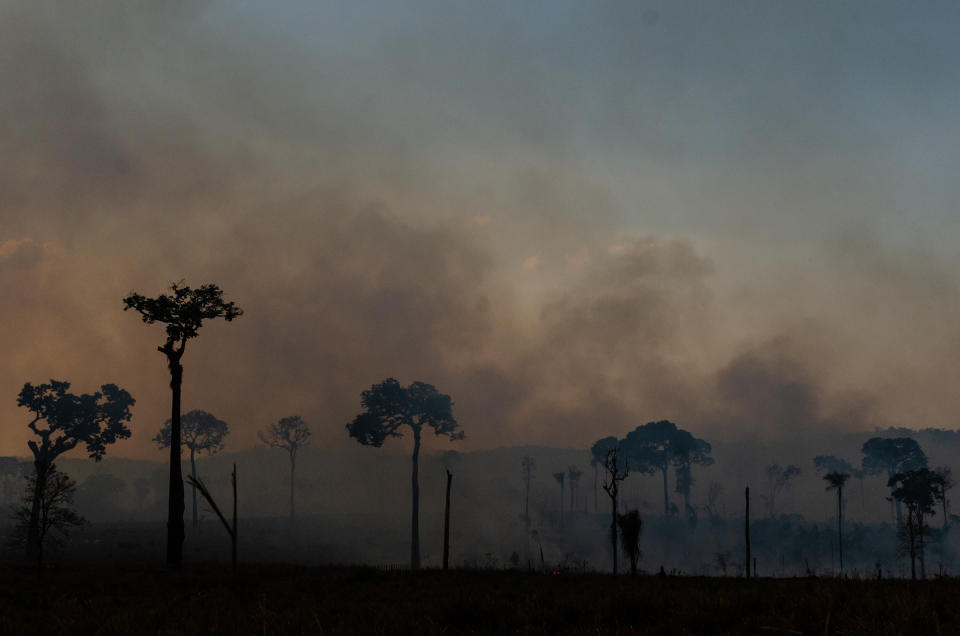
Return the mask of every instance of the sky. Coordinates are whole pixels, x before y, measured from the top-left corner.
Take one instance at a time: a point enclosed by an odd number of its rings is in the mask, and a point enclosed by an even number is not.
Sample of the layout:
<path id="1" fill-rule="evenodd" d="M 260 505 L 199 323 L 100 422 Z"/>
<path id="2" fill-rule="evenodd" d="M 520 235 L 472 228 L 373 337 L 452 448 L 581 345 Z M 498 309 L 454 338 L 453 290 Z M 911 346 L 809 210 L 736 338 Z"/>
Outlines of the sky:
<path id="1" fill-rule="evenodd" d="M 170 397 L 160 329 L 121 309 L 130 291 L 156 296 L 174 281 L 217 284 L 246 311 L 241 320 L 206 325 L 185 355 L 184 410 L 206 409 L 231 424 L 227 449 L 251 448 L 259 428 L 296 413 L 311 423 L 316 445 L 335 448 L 352 444 L 343 426 L 358 412 L 360 391 L 387 377 L 428 382 L 452 396 L 468 450 L 527 444 L 581 448 L 649 421 L 668 419 L 706 439 L 788 439 L 890 426 L 956 428 L 955 360 L 960 359 L 960 181 L 960 71 L 955 33 L 960 7 L 947 2 L 539 1 L 164 2 L 97 0 L 80 4 L 2 0 L 0 12 L 0 292 L 3 296 L 0 383 L 0 454 L 26 455 L 28 413 L 15 405 L 22 384 L 67 379 L 78 393 L 116 382 L 136 397 L 131 437 L 109 450 L 119 456 L 163 459 L 151 439 L 168 415 Z"/>

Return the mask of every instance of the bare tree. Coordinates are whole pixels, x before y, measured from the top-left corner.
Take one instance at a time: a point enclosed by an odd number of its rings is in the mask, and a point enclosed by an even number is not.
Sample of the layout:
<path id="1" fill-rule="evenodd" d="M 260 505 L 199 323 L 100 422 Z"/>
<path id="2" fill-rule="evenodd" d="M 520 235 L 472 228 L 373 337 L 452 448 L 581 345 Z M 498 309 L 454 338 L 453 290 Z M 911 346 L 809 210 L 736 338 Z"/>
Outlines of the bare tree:
<path id="1" fill-rule="evenodd" d="M 209 457 L 222 450 L 224 446 L 224 440 L 229 432 L 228 424 L 209 413 L 201 410 L 193 410 L 183 415 L 181 419 L 181 434 L 182 444 L 189 449 L 191 472 L 194 481 L 198 480 L 197 469 L 197 454 L 206 453 Z M 170 447 L 171 439 L 172 420 L 168 419 L 153 440 L 161 449 Z M 197 489 L 192 487 L 192 524 L 194 528 L 198 527 Z"/>
<path id="2" fill-rule="evenodd" d="M 615 446 L 609 449 L 603 463 L 603 467 L 605 471 L 602 487 L 611 500 L 612 514 L 610 537 L 613 560 L 613 575 L 618 574 L 617 547 L 618 494 L 619 490 L 619 485 L 629 474 L 628 464 L 619 456 L 619 446 Z"/>
<path id="3" fill-rule="evenodd" d="M 267 446 L 286 450 L 289 456 L 290 465 L 289 496 L 289 515 L 292 522 L 295 518 L 295 476 L 296 456 L 299 449 L 310 443 L 311 432 L 300 416 L 292 416 L 283 418 L 276 423 L 269 425 L 266 431 L 258 431 L 259 438 Z"/>
<path id="4" fill-rule="evenodd" d="M 378 447 L 389 437 L 402 437 L 401 428 L 409 428 L 413 434 L 414 442 L 412 461 L 411 569 L 420 569 L 419 515 L 419 457 L 422 433 L 424 426 L 432 428 L 437 436 L 446 436 L 452 441 L 460 440 L 465 437 L 452 413 L 452 401 L 449 395 L 439 393 L 434 386 L 421 382 L 415 382 L 405 388 L 395 379 L 389 378 L 383 382 L 375 385 L 361 394 L 361 402 L 365 410 L 346 425 L 349 434 L 361 444 Z"/>
<path id="5" fill-rule="evenodd" d="M 76 489 L 76 483 L 50 463 L 42 477 L 37 473 L 26 475 L 27 487 L 20 504 L 13 509 L 13 517 L 16 522 L 14 533 L 17 538 L 29 544 L 31 540 L 36 540 L 36 550 L 31 556 L 36 559 L 37 568 L 43 567 L 44 547 L 49 540 L 60 546 L 71 529 L 84 524 L 85 520 L 75 512 L 71 505 Z"/>
<path id="6" fill-rule="evenodd" d="M 236 464 L 234 464 L 231 478 L 233 511 L 232 520 L 232 525 L 228 522 L 216 503 L 212 495 L 202 480 L 188 474 L 187 481 L 194 489 L 199 491 L 221 521 L 229 535 L 231 539 L 231 561 L 233 574 L 236 575 L 237 571 L 237 479 Z"/>
<path id="7" fill-rule="evenodd" d="M 188 340 L 196 338 L 204 321 L 220 318 L 230 322 L 242 315 L 242 310 L 232 302 L 225 302 L 219 287 L 213 284 L 207 284 L 194 289 L 180 282 L 171 284 L 170 294 L 163 294 L 151 299 L 134 292 L 124 299 L 124 311 L 132 309 L 139 313 L 144 323 L 151 324 L 159 322 L 165 324 L 165 343 L 157 348 L 166 357 L 171 379 L 170 386 L 172 392 L 170 462 L 167 533 L 167 563 L 169 567 L 179 569 L 182 564 L 182 553 L 184 537 L 184 490 L 181 466 L 181 393 L 183 374 L 182 358 Z"/>
<path id="8" fill-rule="evenodd" d="M 789 485 L 791 480 L 802 472 L 797 465 L 789 465 L 782 467 L 778 464 L 773 464 L 764 469 L 767 477 L 768 494 L 763 497 L 767 506 L 767 516 L 771 518 L 775 517 L 776 511 L 776 499 Z"/>

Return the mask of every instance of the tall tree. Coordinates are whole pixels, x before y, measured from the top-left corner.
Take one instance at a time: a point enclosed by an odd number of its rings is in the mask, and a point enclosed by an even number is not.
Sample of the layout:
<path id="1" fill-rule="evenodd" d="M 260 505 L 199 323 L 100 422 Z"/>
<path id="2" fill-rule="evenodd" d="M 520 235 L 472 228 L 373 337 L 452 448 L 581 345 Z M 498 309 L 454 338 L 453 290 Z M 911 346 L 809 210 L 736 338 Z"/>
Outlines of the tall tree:
<path id="1" fill-rule="evenodd" d="M 197 468 L 197 455 L 205 452 L 209 457 L 222 450 L 224 446 L 224 440 L 229 432 L 228 424 L 205 411 L 199 410 L 193 410 L 181 416 L 181 443 L 188 448 L 192 475 L 194 481 L 198 481 Z M 170 448 L 171 442 L 172 420 L 168 419 L 153 439 L 161 449 Z M 194 528 L 198 527 L 198 512 L 197 491 L 195 486 L 192 490 L 192 524 Z"/>
<path id="2" fill-rule="evenodd" d="M 17 405 L 31 411 L 32 419 L 27 425 L 40 441 L 31 440 L 27 443 L 34 457 L 33 497 L 27 535 L 27 553 L 34 559 L 40 549 L 41 532 L 42 498 L 51 466 L 56 458 L 83 443 L 90 458 L 100 461 L 105 454 L 107 446 L 130 436 L 128 425 L 131 418 L 130 410 L 135 401 L 129 393 L 113 384 L 106 384 L 96 393 L 76 395 L 69 392 L 70 383 L 51 379 L 50 383 L 35 385 L 26 382 L 18 396 Z"/>
<path id="3" fill-rule="evenodd" d="M 292 522 L 295 518 L 295 471 L 297 451 L 310 443 L 311 432 L 307 425 L 300 416 L 291 416 L 283 418 L 276 423 L 269 425 L 266 431 L 258 431 L 259 438 L 266 446 L 283 449 L 288 452 L 290 464 L 289 497 L 289 515 Z"/>
<path id="4" fill-rule="evenodd" d="M 659 470 L 662 477 L 664 516 L 669 516 L 669 501 L 667 481 L 667 472 L 673 458 L 673 443 L 677 429 L 675 424 L 665 420 L 640 425 L 633 431 L 627 434 L 623 443 L 627 458 L 627 462 L 634 471 L 644 473 L 654 473 Z"/>
<path id="5" fill-rule="evenodd" d="M 611 501 L 612 513 L 610 532 L 610 537 L 612 553 L 613 573 L 616 577 L 618 572 L 617 543 L 618 497 L 619 485 L 629 474 L 629 466 L 620 454 L 620 446 L 614 446 L 608 450 L 603 463 L 604 475 L 602 486 Z"/>
<path id="6" fill-rule="evenodd" d="M 407 427 L 413 435 L 414 443 L 412 462 L 411 569 L 420 568 L 418 463 L 421 444 L 421 437 L 424 426 L 432 428 L 437 436 L 446 436 L 452 441 L 464 439 L 464 434 L 453 416 L 451 396 L 438 392 L 434 386 L 421 382 L 414 382 L 405 388 L 396 379 L 388 378 L 383 382 L 375 385 L 361 394 L 361 403 L 364 410 L 346 425 L 349 434 L 361 444 L 378 447 L 389 437 L 403 437 L 402 429 Z"/>
<path id="7" fill-rule="evenodd" d="M 896 488 L 895 483 L 891 483 L 896 474 L 912 471 L 927 467 L 927 458 L 920 446 L 914 439 L 905 437 L 895 438 L 872 437 L 862 445 L 863 458 L 862 463 L 864 474 L 871 475 L 886 473 L 891 491 L 891 497 L 895 505 L 896 522 L 899 526 L 902 522 L 901 500 L 893 496 L 893 492 Z"/>
<path id="8" fill-rule="evenodd" d="M 797 466 L 791 464 L 783 467 L 776 463 L 766 467 L 765 471 L 767 478 L 767 484 L 768 494 L 762 497 L 766 501 L 767 507 L 767 517 L 774 518 L 776 514 L 776 502 L 777 498 L 789 485 L 791 480 L 801 473 L 801 469 Z"/>
<path id="9" fill-rule="evenodd" d="M 827 490 L 837 490 L 837 507 L 839 560 L 841 576 L 843 572 L 843 541 L 842 537 L 843 515 L 843 487 L 851 475 L 849 473 L 833 472 L 829 472 L 822 478 L 828 483 Z"/>
<path id="10" fill-rule="evenodd" d="M 535 461 L 531 456 L 527 455 L 521 459 L 522 476 L 525 486 L 524 511 L 525 530 L 529 530 L 530 523 L 529 510 L 529 501 L 530 483 L 534 475 L 535 465 Z"/>
<path id="11" fill-rule="evenodd" d="M 620 530 L 620 535 L 621 541 L 624 551 L 630 560 L 631 576 L 636 576 L 638 562 L 641 555 L 640 542 L 640 537 L 642 533 L 642 519 L 640 518 L 638 510 L 632 510 L 624 514 L 618 516 L 618 523 Z"/>
<path id="12" fill-rule="evenodd" d="M 590 450 L 591 454 L 591 465 L 594 470 L 595 513 L 598 511 L 598 470 L 604 463 L 608 452 L 619 445 L 619 441 L 616 437 L 610 436 L 601 439 L 594 443 Z"/>
<path id="13" fill-rule="evenodd" d="M 915 565 L 914 561 L 918 551 L 921 568 L 921 578 L 925 578 L 925 559 L 923 538 L 928 532 L 924 522 L 926 516 L 934 515 L 937 497 L 943 486 L 943 476 L 926 468 L 918 469 L 895 474 L 887 483 L 892 490 L 892 497 L 907 507 L 909 519 L 902 530 L 906 532 L 912 564 L 912 578 L 916 578 Z"/>
<path id="14" fill-rule="evenodd" d="M 124 311 L 132 309 L 139 313 L 145 324 L 165 323 L 165 343 L 157 348 L 166 357 L 171 379 L 170 385 L 172 393 L 170 459 L 167 534 L 167 565 L 172 568 L 180 568 L 182 563 L 182 548 L 185 535 L 184 528 L 184 490 L 181 467 L 181 394 L 183 375 L 182 359 L 187 341 L 196 337 L 204 321 L 220 318 L 230 322 L 242 315 L 243 311 L 233 302 L 224 302 L 221 288 L 214 284 L 207 284 L 195 289 L 180 282 L 171 284 L 170 293 L 151 298 L 134 293 L 123 299 Z"/>

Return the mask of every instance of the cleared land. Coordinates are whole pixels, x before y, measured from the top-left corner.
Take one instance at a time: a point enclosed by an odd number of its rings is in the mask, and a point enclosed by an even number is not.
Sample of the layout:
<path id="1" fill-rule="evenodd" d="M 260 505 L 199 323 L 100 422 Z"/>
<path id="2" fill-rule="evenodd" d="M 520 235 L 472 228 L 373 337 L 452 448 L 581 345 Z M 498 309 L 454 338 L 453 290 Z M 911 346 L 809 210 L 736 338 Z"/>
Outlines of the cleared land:
<path id="1" fill-rule="evenodd" d="M 0 634 L 316 634 L 320 633 L 411 634 L 468 633 L 592 633 L 699 634 L 705 633 L 902 634 L 960 633 L 960 582 L 949 579 L 911 583 L 907 581 L 765 580 L 642 577 L 635 579 L 597 575 L 545 575 L 506 571 L 409 572 L 351 568 L 303 568 L 246 565 L 235 580 L 223 566 L 190 567 L 176 574 L 158 568 L 76 567 L 38 572 L 27 569 L 0 569 Z"/>

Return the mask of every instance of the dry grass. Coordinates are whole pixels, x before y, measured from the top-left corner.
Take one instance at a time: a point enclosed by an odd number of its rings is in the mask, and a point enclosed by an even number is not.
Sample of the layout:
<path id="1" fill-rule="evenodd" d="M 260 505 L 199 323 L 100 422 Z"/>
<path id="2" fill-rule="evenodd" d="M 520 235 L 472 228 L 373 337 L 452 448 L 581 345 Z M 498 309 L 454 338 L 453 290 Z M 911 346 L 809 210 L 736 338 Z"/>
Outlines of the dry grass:
<path id="1" fill-rule="evenodd" d="M 466 633 L 591 633 L 698 634 L 707 633 L 900 634 L 960 632 L 960 583 L 949 579 L 912 584 L 906 581 L 754 580 L 687 578 L 614 578 L 602 575 L 552 576 L 500 571 L 406 573 L 354 568 L 307 569 L 276 566 L 245 566 L 235 581 L 225 566 L 191 567 L 180 573 L 141 568 L 74 567 L 42 572 L 13 569 L 0 570 L 0 634 L 316 634 L 320 633 L 411 634 Z"/>

